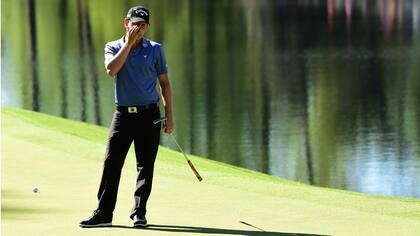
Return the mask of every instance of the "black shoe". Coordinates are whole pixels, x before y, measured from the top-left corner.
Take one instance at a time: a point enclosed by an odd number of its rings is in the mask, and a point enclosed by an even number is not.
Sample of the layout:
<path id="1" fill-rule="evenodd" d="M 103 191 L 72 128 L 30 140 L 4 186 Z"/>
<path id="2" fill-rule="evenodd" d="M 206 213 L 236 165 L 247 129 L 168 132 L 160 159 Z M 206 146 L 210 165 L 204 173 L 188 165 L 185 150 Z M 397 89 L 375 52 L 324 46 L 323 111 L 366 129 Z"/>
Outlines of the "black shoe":
<path id="1" fill-rule="evenodd" d="M 95 210 L 92 215 L 87 219 L 83 221 L 80 222 L 80 227 L 88 228 L 93 227 L 101 227 L 112 226 L 112 217 L 113 217 L 112 213 L 110 214 L 106 214 L 103 212 L 99 210 Z"/>
<path id="2" fill-rule="evenodd" d="M 145 215 L 134 215 L 133 219 L 134 227 L 146 227 L 147 225 L 147 221 L 145 217 Z"/>

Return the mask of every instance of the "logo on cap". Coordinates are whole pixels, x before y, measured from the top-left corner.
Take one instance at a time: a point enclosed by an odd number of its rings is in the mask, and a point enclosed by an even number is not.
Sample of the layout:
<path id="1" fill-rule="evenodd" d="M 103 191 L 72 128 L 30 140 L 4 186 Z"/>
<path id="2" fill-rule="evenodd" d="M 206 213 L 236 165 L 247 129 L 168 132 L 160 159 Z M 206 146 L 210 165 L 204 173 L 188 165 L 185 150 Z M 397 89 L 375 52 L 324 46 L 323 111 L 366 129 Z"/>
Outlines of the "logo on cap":
<path id="1" fill-rule="evenodd" d="M 133 12 L 137 15 L 137 14 L 141 14 L 139 15 L 143 17 L 145 16 L 148 16 L 147 12 L 142 9 L 137 9 Z"/>
<path id="2" fill-rule="evenodd" d="M 130 8 L 127 14 L 127 18 L 134 22 L 144 21 L 149 22 L 150 13 L 149 12 L 147 9 L 141 6 L 136 6 L 131 8 Z"/>

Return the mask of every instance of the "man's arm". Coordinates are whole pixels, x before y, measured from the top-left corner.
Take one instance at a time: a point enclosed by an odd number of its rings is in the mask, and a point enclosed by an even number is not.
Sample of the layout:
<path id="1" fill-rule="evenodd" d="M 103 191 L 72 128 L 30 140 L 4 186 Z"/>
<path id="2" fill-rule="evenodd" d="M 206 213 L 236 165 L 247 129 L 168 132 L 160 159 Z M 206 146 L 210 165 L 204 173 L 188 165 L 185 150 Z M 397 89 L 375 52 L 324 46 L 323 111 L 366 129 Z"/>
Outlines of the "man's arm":
<path id="1" fill-rule="evenodd" d="M 105 63 L 105 67 L 108 75 L 112 76 L 112 77 L 116 75 L 120 70 L 124 64 L 132 47 L 136 41 L 136 36 L 137 38 L 140 32 L 140 28 L 136 26 L 130 29 L 132 30 L 126 31 L 125 41 L 124 44 L 117 54 Z"/>
<path id="2" fill-rule="evenodd" d="M 126 60 L 131 48 L 131 46 L 129 46 L 127 42 L 125 42 L 121 49 L 118 52 L 115 56 L 108 61 L 107 61 L 105 65 L 106 71 L 108 75 L 113 77 L 114 76 L 117 74 L 124 64 L 124 63 Z"/>
<path id="3" fill-rule="evenodd" d="M 173 130 L 173 122 L 172 105 L 171 88 L 169 79 L 167 73 L 163 74 L 158 75 L 159 82 L 161 89 L 163 98 L 163 102 L 165 110 L 165 114 L 167 118 L 165 130 L 166 133 L 171 134 Z"/>

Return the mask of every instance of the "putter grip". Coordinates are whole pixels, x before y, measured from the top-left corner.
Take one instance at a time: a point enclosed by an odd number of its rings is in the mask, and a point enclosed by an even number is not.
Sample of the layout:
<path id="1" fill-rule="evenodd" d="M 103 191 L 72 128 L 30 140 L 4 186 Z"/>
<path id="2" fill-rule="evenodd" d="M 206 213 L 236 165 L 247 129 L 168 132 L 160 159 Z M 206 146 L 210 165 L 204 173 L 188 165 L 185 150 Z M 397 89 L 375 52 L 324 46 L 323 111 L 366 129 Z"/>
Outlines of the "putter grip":
<path id="1" fill-rule="evenodd" d="M 193 171 L 199 181 L 202 181 L 202 178 L 199 174 L 190 160 L 187 161 L 189 165 Z"/>

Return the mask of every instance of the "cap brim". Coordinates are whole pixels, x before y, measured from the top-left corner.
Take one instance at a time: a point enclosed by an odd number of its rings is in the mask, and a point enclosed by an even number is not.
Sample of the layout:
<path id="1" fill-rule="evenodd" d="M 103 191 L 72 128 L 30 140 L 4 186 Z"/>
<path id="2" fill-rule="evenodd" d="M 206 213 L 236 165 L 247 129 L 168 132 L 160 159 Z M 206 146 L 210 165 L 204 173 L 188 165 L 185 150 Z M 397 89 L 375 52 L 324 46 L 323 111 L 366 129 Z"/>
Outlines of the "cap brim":
<path id="1" fill-rule="evenodd" d="M 146 21 L 146 20 L 142 18 L 138 17 L 131 17 L 130 20 L 131 22 L 135 23 L 144 21 L 145 23 Z"/>

